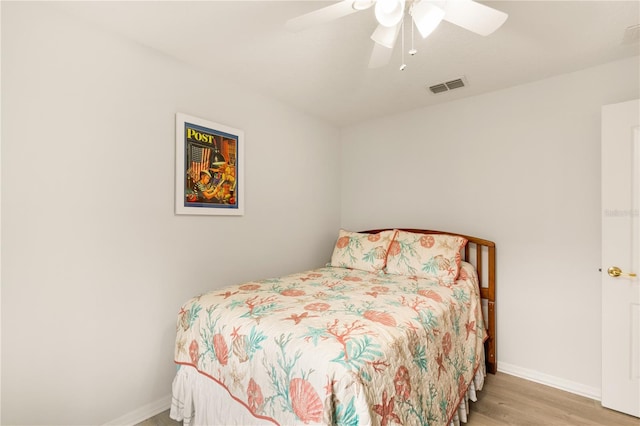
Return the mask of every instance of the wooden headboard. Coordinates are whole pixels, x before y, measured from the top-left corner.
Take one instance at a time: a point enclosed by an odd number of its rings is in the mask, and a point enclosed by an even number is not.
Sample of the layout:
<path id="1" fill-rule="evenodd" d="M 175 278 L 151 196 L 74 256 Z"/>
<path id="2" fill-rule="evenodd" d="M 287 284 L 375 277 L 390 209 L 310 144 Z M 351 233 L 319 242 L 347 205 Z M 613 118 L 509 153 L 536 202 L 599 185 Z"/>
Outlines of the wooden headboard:
<path id="1" fill-rule="evenodd" d="M 487 328 L 488 338 L 485 344 L 485 350 L 487 371 L 493 374 L 497 373 L 496 332 L 496 318 L 495 309 L 496 295 L 495 291 L 496 281 L 496 268 L 495 243 L 490 241 L 479 238 L 456 233 L 430 230 L 401 228 L 388 228 L 384 229 L 379 229 L 362 231 L 368 233 L 378 233 L 382 231 L 396 229 L 409 232 L 427 234 L 444 234 L 465 237 L 468 241 L 463 254 L 463 260 L 471 264 L 476 268 L 478 275 L 481 298 L 483 299 L 483 309 L 485 316 L 485 321 Z"/>

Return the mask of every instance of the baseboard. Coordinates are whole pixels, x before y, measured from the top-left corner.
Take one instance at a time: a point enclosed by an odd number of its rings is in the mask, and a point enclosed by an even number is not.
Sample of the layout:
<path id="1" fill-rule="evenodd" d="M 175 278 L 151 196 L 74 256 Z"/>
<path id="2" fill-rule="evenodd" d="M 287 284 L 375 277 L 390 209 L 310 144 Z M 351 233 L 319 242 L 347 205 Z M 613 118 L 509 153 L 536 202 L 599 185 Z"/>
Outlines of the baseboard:
<path id="1" fill-rule="evenodd" d="M 498 366 L 498 371 L 535 382 L 569 392 L 592 399 L 599 401 L 601 400 L 601 389 L 588 386 L 582 384 L 532 370 L 499 361 Z"/>
<path id="2" fill-rule="evenodd" d="M 158 400 L 141 407 L 117 419 L 105 423 L 104 426 L 133 426 L 158 414 L 170 408 L 171 402 L 171 396 L 170 394 Z"/>

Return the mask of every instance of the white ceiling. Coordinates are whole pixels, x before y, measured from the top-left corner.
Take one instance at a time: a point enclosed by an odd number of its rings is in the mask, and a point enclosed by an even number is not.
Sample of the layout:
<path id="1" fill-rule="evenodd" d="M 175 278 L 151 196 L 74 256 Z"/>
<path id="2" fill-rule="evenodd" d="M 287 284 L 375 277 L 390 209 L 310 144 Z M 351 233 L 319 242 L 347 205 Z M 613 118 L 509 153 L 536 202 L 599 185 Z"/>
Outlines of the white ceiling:
<path id="1" fill-rule="evenodd" d="M 640 22 L 640 1 L 491 1 L 482 3 L 508 13 L 510 17 L 498 31 L 487 37 L 477 35 L 444 21 L 429 38 L 422 40 L 416 31 L 415 45 L 419 54 L 405 59 L 408 67 L 400 72 L 401 52 L 399 39 L 389 66 L 369 70 L 367 66 L 373 43 L 369 38 L 376 25 L 372 8 L 299 33 L 288 32 L 284 27 L 286 20 L 334 3 L 325 1 L 206 1 L 76 2 L 52 3 L 57 8 L 209 72 L 212 77 L 234 82 L 248 89 L 274 98 L 338 126 L 343 126 L 373 118 L 500 89 L 640 54 L 639 41 L 623 43 L 625 29 Z M 468 87 L 433 96 L 426 88 L 431 85 L 465 76 Z M 406 51 L 410 48 L 411 39 L 409 31 L 405 38 Z"/>

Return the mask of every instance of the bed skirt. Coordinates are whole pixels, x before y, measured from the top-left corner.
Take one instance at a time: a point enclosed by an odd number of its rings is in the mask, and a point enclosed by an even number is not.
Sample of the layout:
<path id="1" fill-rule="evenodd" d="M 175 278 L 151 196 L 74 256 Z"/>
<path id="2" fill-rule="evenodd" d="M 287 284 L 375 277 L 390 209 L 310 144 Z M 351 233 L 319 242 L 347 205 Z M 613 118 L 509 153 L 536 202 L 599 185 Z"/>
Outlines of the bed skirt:
<path id="1" fill-rule="evenodd" d="M 460 426 L 461 423 L 467 423 L 467 419 L 470 409 L 469 401 L 476 402 L 477 398 L 476 392 L 481 391 L 483 387 L 486 374 L 486 368 L 484 362 L 482 362 L 479 367 L 465 394 L 460 403 L 456 412 L 450 422 L 448 426 Z"/>
<path id="2" fill-rule="evenodd" d="M 183 421 L 184 426 L 226 425 L 230 426 L 269 425 L 277 425 L 278 423 L 271 419 L 254 415 L 244 403 L 234 398 L 227 390 L 225 386 L 213 378 L 202 373 L 191 366 L 180 364 L 172 386 L 173 395 L 170 412 L 170 417 L 177 421 Z M 459 405 L 456 413 L 450 421 L 449 426 L 459 426 L 466 423 L 470 408 L 469 401 L 477 401 L 476 392 L 482 389 L 485 377 L 485 366 L 482 362 Z"/>

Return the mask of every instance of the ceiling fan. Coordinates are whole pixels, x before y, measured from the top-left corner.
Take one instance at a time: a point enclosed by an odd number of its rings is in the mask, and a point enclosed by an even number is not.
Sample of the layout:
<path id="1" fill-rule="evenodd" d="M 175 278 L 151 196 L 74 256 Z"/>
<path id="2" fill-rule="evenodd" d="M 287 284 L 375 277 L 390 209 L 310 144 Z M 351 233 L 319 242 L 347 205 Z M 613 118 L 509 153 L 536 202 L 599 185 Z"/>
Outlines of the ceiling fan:
<path id="1" fill-rule="evenodd" d="M 399 34 L 404 24 L 405 12 L 411 17 L 411 21 L 422 37 L 426 38 L 444 20 L 483 36 L 487 36 L 497 30 L 506 20 L 508 16 L 505 12 L 492 8 L 472 0 L 343 0 L 331 5 L 294 18 L 287 21 L 285 26 L 288 30 L 296 32 L 340 18 L 373 7 L 378 25 L 370 38 L 375 42 L 369 63 L 369 68 L 377 68 L 386 65 L 390 59 Z M 412 48 L 409 52 L 413 56 L 417 51 Z M 403 60 L 401 71 L 406 67 Z"/>

